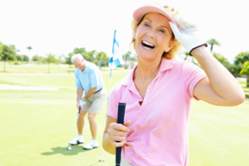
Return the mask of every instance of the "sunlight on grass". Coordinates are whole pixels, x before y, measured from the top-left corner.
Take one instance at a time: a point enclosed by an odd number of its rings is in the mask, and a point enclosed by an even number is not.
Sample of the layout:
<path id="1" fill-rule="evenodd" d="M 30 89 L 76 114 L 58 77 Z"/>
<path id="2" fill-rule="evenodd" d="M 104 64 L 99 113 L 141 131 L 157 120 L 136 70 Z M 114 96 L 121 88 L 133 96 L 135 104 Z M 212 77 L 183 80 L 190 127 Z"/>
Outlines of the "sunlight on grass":
<path id="1" fill-rule="evenodd" d="M 15 85 L 33 86 L 44 87 L 59 88 L 59 91 L 44 91 L 0 90 L 0 131 L 1 145 L 0 157 L 1 165 L 12 166 L 12 165 L 25 166 L 29 165 L 40 166 L 46 165 L 51 166 L 61 165 L 66 166 L 109 166 L 114 165 L 116 157 L 105 152 L 103 153 L 105 162 L 101 163 L 99 161 L 102 155 L 101 143 L 104 129 L 106 116 L 107 99 L 102 109 L 102 113 L 96 117 L 98 124 L 98 135 L 97 137 L 100 147 L 96 149 L 88 151 L 82 149 L 82 145 L 73 146 L 71 151 L 65 150 L 72 135 L 77 114 L 75 103 L 76 97 L 76 90 L 74 80 L 74 73 L 59 75 L 46 74 L 24 75 L 7 75 L 1 74 L 0 79 L 0 83 Z M 249 163 L 249 159 L 247 155 L 249 150 L 249 125 L 248 121 L 249 113 L 249 101 L 235 107 L 221 107 L 213 106 L 204 102 L 193 100 L 190 113 L 189 132 L 189 155 L 190 161 L 189 166 L 226 166 L 230 165 L 245 166 Z M 110 89 L 131 71 L 112 72 L 112 76 Z M 84 132 L 84 137 L 86 142 L 90 140 L 91 136 L 88 121 L 86 121 Z M 106 89 L 108 90 L 109 86 L 109 72 L 102 71 Z M 244 79 L 239 81 L 243 87 L 245 83 Z M 36 68 L 34 71 L 44 70 Z M 64 67 L 60 66 L 61 71 Z M 65 72 L 67 71 L 65 66 Z"/>

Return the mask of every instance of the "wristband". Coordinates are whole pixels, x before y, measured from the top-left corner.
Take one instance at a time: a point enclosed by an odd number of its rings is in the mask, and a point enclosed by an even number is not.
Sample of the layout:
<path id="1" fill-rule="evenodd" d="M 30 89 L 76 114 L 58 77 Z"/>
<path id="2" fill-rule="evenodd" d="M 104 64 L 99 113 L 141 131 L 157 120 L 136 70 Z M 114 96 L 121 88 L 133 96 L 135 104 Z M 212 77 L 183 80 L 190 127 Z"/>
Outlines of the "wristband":
<path id="1" fill-rule="evenodd" d="M 193 50 L 199 47 L 203 46 L 207 47 L 207 44 L 205 43 L 203 44 L 202 44 L 193 48 L 189 51 L 189 55 L 192 56 L 191 53 Z"/>

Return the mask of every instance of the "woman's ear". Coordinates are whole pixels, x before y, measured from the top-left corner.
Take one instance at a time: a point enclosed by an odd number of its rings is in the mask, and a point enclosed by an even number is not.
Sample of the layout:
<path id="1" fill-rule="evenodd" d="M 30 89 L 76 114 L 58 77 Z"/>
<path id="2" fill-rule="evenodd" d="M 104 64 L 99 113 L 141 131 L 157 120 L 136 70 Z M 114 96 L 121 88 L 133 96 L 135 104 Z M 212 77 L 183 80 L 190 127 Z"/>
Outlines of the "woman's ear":
<path id="1" fill-rule="evenodd" d="M 168 52 L 174 47 L 174 43 L 173 40 L 171 40 L 168 45 L 168 47 L 166 47 L 164 51 L 167 52 Z"/>

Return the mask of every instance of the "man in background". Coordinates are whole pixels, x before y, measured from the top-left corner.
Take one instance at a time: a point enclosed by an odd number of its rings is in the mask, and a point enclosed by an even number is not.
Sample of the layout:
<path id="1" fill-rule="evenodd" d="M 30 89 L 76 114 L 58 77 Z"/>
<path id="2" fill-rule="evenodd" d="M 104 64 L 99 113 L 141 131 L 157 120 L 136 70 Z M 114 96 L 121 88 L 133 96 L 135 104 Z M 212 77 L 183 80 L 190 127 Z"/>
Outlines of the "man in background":
<path id="1" fill-rule="evenodd" d="M 86 100 L 85 101 L 85 105 L 82 106 L 79 116 L 77 124 L 78 134 L 78 136 L 69 142 L 72 145 L 82 144 L 84 143 L 83 132 L 84 125 L 85 123 L 84 118 L 87 113 L 88 113 L 88 117 L 92 138 L 92 140 L 85 145 L 84 144 L 83 149 L 89 150 L 98 147 L 97 136 L 97 123 L 95 119 L 96 115 L 101 113 L 102 107 L 106 99 L 106 90 L 104 86 L 104 83 L 102 75 L 98 67 L 94 64 L 85 60 L 84 59 L 81 54 L 76 54 L 71 57 L 72 64 L 73 63 L 76 68 L 75 73 L 75 79 L 77 91 L 77 95 L 76 106 L 78 110 L 79 108 L 79 103 L 80 99 Z M 85 92 L 83 98 L 83 92 Z"/>

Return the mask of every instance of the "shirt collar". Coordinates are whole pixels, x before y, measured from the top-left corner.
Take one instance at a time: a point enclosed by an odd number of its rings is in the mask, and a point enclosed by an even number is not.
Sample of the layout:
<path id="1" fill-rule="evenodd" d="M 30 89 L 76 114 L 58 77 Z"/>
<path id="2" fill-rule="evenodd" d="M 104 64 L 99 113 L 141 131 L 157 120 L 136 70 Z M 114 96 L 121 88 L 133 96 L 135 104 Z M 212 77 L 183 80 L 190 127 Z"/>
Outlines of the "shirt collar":
<path id="1" fill-rule="evenodd" d="M 173 59 L 170 59 L 162 58 L 161 65 L 160 66 L 159 73 L 161 73 L 173 68 L 174 62 L 177 60 Z"/>
<path id="2" fill-rule="evenodd" d="M 158 77 L 161 73 L 166 71 L 172 69 L 175 61 L 176 61 L 175 59 L 171 59 L 171 60 L 164 58 L 163 57 L 161 62 L 159 71 L 156 77 Z M 131 85 L 133 81 L 133 76 L 135 71 L 137 67 L 137 65 L 133 68 L 132 72 L 129 73 L 121 82 L 122 85 L 127 86 L 131 86 Z"/>

